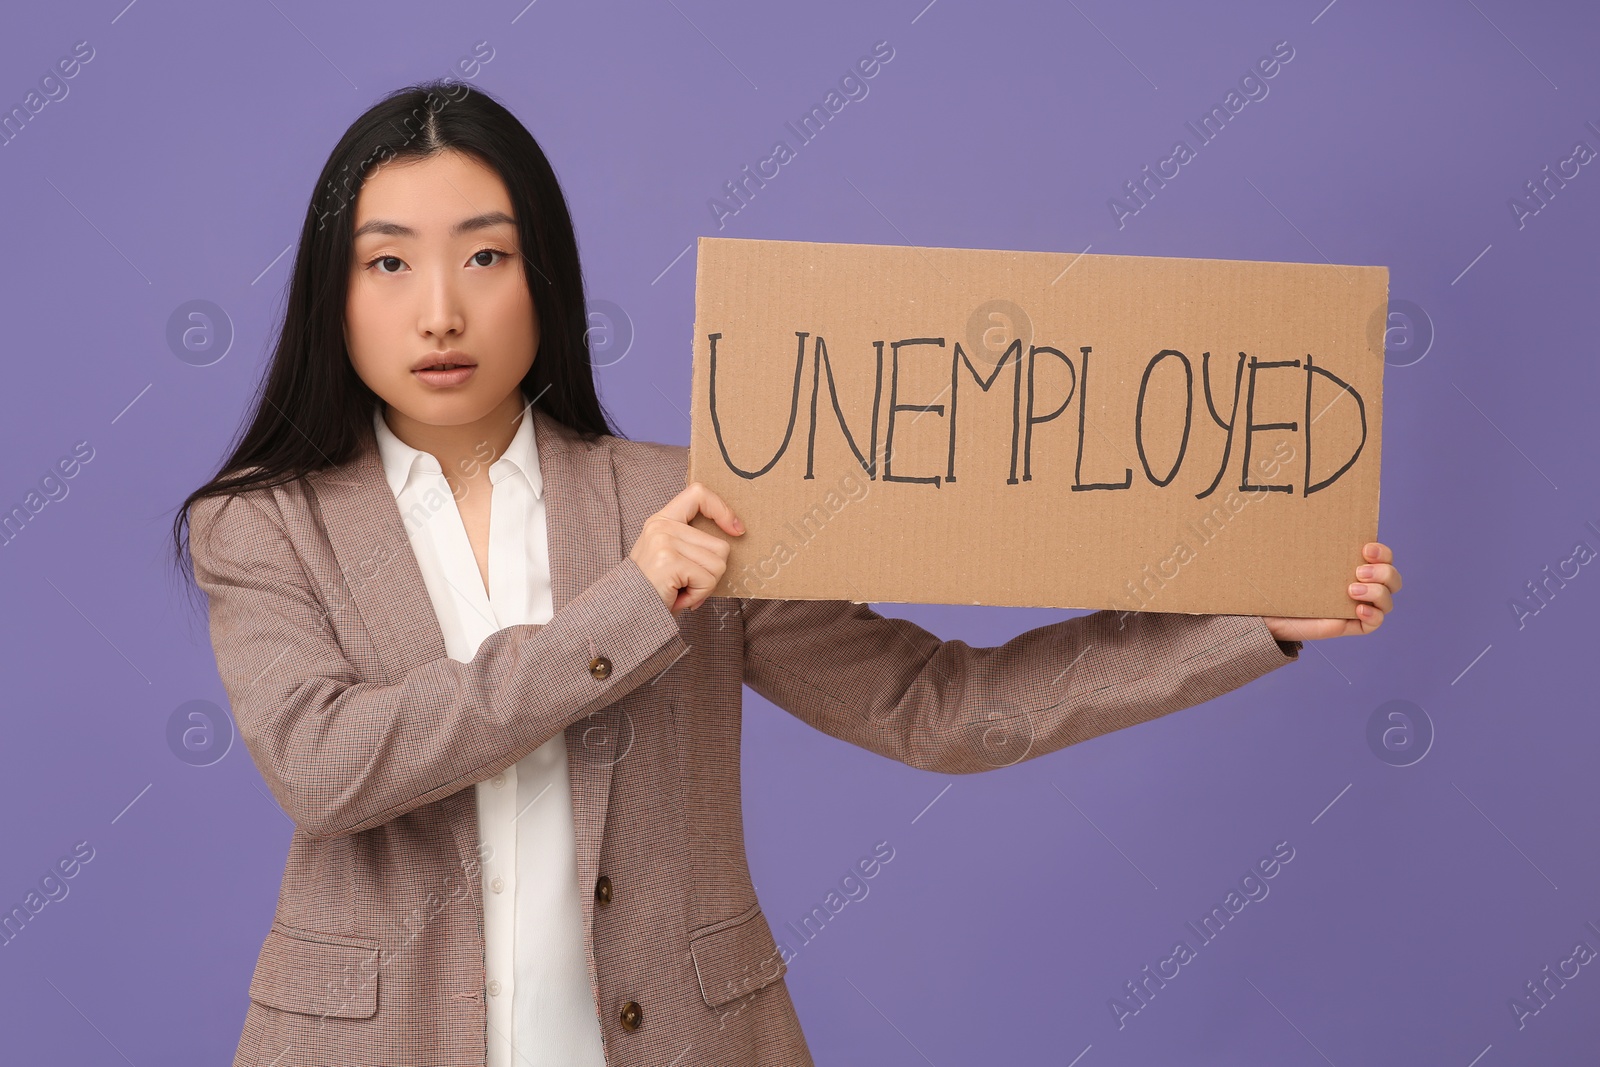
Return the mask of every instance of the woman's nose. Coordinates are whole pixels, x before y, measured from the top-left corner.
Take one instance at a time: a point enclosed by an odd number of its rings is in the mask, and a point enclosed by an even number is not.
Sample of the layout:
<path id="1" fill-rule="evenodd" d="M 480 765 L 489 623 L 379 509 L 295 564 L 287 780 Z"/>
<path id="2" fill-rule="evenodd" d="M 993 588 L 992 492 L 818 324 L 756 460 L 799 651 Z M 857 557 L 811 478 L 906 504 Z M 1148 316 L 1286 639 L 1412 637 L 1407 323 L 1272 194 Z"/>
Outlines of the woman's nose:
<path id="1" fill-rule="evenodd" d="M 440 336 L 461 332 L 464 326 L 464 317 L 458 293 L 448 276 L 441 273 L 434 276 L 424 288 L 423 305 L 419 310 L 419 328 L 425 333 Z"/>

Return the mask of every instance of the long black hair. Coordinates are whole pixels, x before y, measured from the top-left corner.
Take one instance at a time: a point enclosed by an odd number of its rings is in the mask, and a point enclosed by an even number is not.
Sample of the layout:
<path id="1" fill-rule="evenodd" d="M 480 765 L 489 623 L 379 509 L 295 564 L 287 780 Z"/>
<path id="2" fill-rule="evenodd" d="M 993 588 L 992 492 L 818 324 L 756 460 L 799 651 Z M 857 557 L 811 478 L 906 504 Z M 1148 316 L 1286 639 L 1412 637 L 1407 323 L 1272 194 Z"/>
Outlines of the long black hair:
<path id="1" fill-rule="evenodd" d="M 460 81 L 438 80 L 408 86 L 391 93 L 354 120 L 331 152 L 318 179 L 303 222 L 275 352 L 261 382 L 247 429 L 214 476 L 184 499 L 172 524 L 175 557 L 186 579 L 192 579 L 187 561 L 187 524 L 192 506 L 201 499 L 289 482 L 354 458 L 369 434 L 379 399 L 355 372 L 344 341 L 344 317 L 353 249 L 354 204 L 365 181 L 377 166 L 395 159 L 420 158 L 451 150 L 467 153 L 497 172 L 508 191 L 516 219 L 526 279 L 540 326 L 538 354 L 520 386 L 536 406 L 589 441 L 597 435 L 616 435 L 597 396 L 587 342 L 587 315 L 577 242 L 567 204 L 549 161 L 528 129 L 490 94 Z"/>

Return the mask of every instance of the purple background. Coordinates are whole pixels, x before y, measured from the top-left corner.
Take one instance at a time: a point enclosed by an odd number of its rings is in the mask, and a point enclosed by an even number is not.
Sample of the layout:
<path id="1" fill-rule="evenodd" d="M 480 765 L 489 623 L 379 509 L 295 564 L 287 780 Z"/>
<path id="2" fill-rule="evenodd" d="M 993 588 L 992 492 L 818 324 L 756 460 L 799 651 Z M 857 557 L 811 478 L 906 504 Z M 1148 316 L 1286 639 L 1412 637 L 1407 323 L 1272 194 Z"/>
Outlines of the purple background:
<path id="1" fill-rule="evenodd" d="M 96 855 L 0 954 L 0 1039 L 19 1064 L 224 1063 L 232 1056 L 291 831 L 239 742 L 209 767 L 184 763 L 168 744 L 167 721 L 187 700 L 225 702 L 204 624 L 173 583 L 164 556 L 173 506 L 211 471 L 238 425 L 262 368 L 313 177 L 344 126 L 389 88 L 446 72 L 481 39 L 495 50 L 476 81 L 504 98 L 545 146 L 571 199 L 592 299 L 619 305 L 634 335 L 627 354 L 600 372 L 604 398 L 627 436 L 686 444 L 697 235 L 1387 265 L 1397 307 L 1386 385 L 1382 527 L 1406 578 L 1397 613 L 1375 637 L 1309 644 L 1299 662 L 1209 704 L 981 776 L 945 778 L 900 766 L 822 735 L 753 696 L 747 703 L 745 793 L 750 859 L 766 915 L 780 937 L 881 840 L 895 857 L 791 964 L 788 982 L 817 1061 L 824 1064 L 1507 1064 L 1576 1062 L 1600 1045 L 1600 967 L 1585 967 L 1519 1030 L 1508 1001 L 1600 925 L 1600 865 L 1594 848 L 1596 567 L 1586 567 L 1520 628 L 1509 602 L 1582 541 L 1600 548 L 1594 424 L 1599 164 L 1589 164 L 1520 229 L 1507 201 L 1581 139 L 1600 149 L 1600 15 L 1590 3 L 1422 2 L 976 4 L 969 0 L 769 5 L 711 0 L 431 4 L 110 1 L 9 11 L 0 45 L 0 106 L 11 107 L 80 39 L 96 55 L 0 154 L 9 335 L 0 424 L 0 511 L 14 506 L 81 440 L 95 456 L 0 554 L 7 692 L 0 758 L 0 908 L 10 909 L 76 841 Z M 1283 39 L 1296 54 L 1214 142 L 1119 230 L 1106 203 Z M 1108 1002 L 1179 937 L 1279 840 L 1296 850 L 1270 887 L 1120 1030 Z M 707 205 L 881 40 L 895 57 L 796 159 L 720 230 Z M 1062 611 L 882 605 L 947 637 L 993 645 Z M 178 360 L 164 337 L 169 314 L 191 298 L 220 304 L 237 332 L 226 357 L 206 367 Z M 1368 720 L 1389 700 L 1412 701 L 1411 729 L 1435 733 L 1423 760 L 1395 767 L 1368 740 Z"/>

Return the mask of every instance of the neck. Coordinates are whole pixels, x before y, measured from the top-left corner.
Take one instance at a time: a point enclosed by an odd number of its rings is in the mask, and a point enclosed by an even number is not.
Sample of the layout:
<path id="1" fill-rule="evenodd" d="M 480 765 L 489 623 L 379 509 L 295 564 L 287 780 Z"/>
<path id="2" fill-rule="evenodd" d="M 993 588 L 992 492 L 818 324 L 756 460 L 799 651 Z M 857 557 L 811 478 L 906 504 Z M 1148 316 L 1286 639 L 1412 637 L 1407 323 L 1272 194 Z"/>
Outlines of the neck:
<path id="1" fill-rule="evenodd" d="M 455 425 L 436 425 L 415 420 L 390 405 L 384 405 L 384 418 L 390 430 L 405 444 L 431 454 L 438 460 L 448 482 L 453 488 L 487 482 L 490 467 L 505 451 L 520 427 L 522 418 L 532 418 L 531 407 L 525 410 L 525 399 L 520 389 L 515 389 L 497 406 L 477 421 Z"/>

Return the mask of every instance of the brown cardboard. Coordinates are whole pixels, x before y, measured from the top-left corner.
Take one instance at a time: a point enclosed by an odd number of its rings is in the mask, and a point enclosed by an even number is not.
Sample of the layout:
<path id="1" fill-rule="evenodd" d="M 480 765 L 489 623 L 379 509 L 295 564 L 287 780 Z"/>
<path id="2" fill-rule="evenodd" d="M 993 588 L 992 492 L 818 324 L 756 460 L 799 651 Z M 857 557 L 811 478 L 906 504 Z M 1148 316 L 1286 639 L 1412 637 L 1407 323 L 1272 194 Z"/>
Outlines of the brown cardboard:
<path id="1" fill-rule="evenodd" d="M 1347 592 L 1364 543 L 1377 539 L 1382 400 L 1388 273 L 1385 267 L 703 238 L 698 247 L 689 475 L 725 498 L 745 523 L 715 595 L 1354 618 Z"/>

